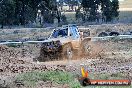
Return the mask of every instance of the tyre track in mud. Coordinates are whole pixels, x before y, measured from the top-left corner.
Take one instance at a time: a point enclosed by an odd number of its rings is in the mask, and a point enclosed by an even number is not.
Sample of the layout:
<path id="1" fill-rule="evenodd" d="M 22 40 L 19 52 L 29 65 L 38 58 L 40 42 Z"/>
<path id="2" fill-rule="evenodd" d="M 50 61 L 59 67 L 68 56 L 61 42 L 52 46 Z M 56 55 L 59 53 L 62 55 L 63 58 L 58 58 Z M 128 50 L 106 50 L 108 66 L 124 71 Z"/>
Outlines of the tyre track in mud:
<path id="1" fill-rule="evenodd" d="M 131 54 L 130 54 L 132 49 L 130 47 L 129 52 L 124 50 L 126 50 L 126 48 L 122 48 L 123 49 L 119 50 L 120 47 L 118 47 L 117 44 L 120 46 L 124 45 L 124 43 L 118 43 L 109 42 L 109 44 L 107 43 L 103 43 L 102 46 L 104 46 L 103 49 L 104 50 L 101 54 L 96 57 L 91 56 L 76 60 L 68 61 L 67 60 L 63 61 L 54 61 L 39 63 L 32 62 L 31 57 L 25 57 L 23 58 L 20 52 L 22 52 L 22 51 L 12 48 L 10 48 L 6 46 L 1 46 L 0 49 L 0 62 L 1 60 L 0 67 L 0 72 L 4 72 L 9 71 L 11 73 L 20 73 L 29 71 L 33 71 L 35 69 L 41 70 L 46 69 L 48 69 L 45 67 L 56 66 L 51 69 L 57 68 L 59 67 L 55 67 L 61 65 L 66 67 L 67 66 L 72 66 L 73 64 L 73 67 L 80 67 L 80 66 L 84 61 L 85 63 L 85 64 L 93 66 L 92 64 L 98 65 L 95 68 L 96 69 L 101 66 L 102 65 L 103 65 L 102 67 L 108 66 L 107 67 L 114 65 L 116 65 L 112 68 L 119 67 L 124 67 L 122 66 L 130 67 L 132 66 L 131 63 Z M 95 69 L 94 68 L 90 67 L 93 69 Z M 124 64 L 123 66 L 121 65 Z M 94 47 L 96 47 L 95 45 Z M 98 66 L 99 64 L 100 66 Z M 116 49 L 115 47 L 116 46 Z M 94 59 L 91 59 L 92 58 Z"/>
<path id="2" fill-rule="evenodd" d="M 104 52 L 103 50 L 100 55 L 101 56 L 93 57 L 92 59 L 92 56 L 76 59 L 78 60 L 69 60 L 71 61 L 66 60 L 58 61 L 40 62 L 34 62 L 32 61 L 32 57 L 29 57 L 29 55 L 25 54 L 25 57 L 22 57 L 21 50 L 16 49 L 14 48 L 10 48 L 6 46 L 0 46 L 0 79 L 4 79 L 6 80 L 11 77 L 13 77 L 13 78 L 17 75 L 23 73 L 35 71 L 50 71 L 48 70 L 57 71 L 66 71 L 71 72 L 76 75 L 80 75 L 80 69 L 82 66 L 86 68 L 84 69 L 88 69 L 90 75 L 91 74 L 108 74 L 111 76 L 112 76 L 117 73 L 121 73 L 122 74 L 121 78 L 130 79 L 132 80 L 132 57 L 131 53 L 132 49 L 131 46 L 131 42 L 127 42 L 129 44 L 126 44 L 126 42 L 123 43 L 118 42 L 116 43 L 111 42 L 107 43 L 103 42 L 102 44 Z M 125 44 L 125 48 L 124 45 L 124 43 Z"/>

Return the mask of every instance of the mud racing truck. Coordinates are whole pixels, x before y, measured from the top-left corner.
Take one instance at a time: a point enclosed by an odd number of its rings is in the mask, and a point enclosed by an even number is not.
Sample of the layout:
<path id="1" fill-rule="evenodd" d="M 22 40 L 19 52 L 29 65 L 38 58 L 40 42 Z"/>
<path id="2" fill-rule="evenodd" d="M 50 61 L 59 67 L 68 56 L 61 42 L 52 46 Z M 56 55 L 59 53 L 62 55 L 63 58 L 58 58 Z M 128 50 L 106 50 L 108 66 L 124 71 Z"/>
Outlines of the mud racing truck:
<path id="1" fill-rule="evenodd" d="M 68 60 L 70 59 L 74 59 L 79 56 L 84 55 L 89 55 L 91 49 L 89 45 L 89 43 L 91 39 L 90 37 L 83 37 L 83 33 L 81 32 L 79 32 L 78 27 L 75 25 L 66 25 L 68 26 L 64 26 L 61 28 L 53 30 L 53 31 L 49 38 L 42 43 L 40 51 L 40 55 L 39 56 L 36 60 L 41 61 L 39 62 L 50 61 L 57 59 L 58 60 L 64 59 Z"/>

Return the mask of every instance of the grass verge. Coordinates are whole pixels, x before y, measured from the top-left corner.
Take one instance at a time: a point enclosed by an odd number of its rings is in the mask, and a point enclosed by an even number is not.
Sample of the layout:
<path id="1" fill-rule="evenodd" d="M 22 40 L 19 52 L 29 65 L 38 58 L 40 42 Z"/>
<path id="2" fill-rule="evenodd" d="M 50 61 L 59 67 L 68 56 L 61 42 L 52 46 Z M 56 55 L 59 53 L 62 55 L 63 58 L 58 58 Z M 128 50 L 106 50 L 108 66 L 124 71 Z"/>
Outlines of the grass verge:
<path id="1" fill-rule="evenodd" d="M 37 82 L 42 81 L 46 82 L 47 81 L 51 81 L 58 84 L 68 84 L 70 88 L 81 88 L 81 86 L 77 80 L 75 78 L 73 74 L 67 72 L 55 71 L 49 71 L 43 72 L 33 71 L 35 72 L 30 72 L 21 74 L 17 76 L 17 80 L 22 80 L 24 82 L 25 86 L 31 87 L 35 87 Z"/>
<path id="2" fill-rule="evenodd" d="M 43 72 L 35 71 L 34 72 L 30 72 L 21 74 L 17 76 L 17 80 L 22 80 L 24 82 L 25 86 L 28 86 L 25 88 L 29 87 L 31 88 L 36 86 L 37 82 L 42 81 L 47 82 L 45 81 L 50 81 L 54 83 L 61 84 L 59 85 L 64 84 L 70 85 L 68 86 L 71 88 L 132 88 L 132 86 L 92 86 L 82 87 L 79 82 L 76 78 L 75 75 L 72 74 L 68 72 L 54 71 L 47 71 Z M 106 80 L 110 78 L 110 75 L 108 74 L 104 74 L 100 75 L 98 74 L 99 77 L 97 77 L 97 75 L 92 74 L 94 75 L 89 75 L 91 79 L 106 79 Z M 115 79 L 119 79 L 117 78 L 123 76 L 119 73 L 118 73 L 114 75 Z M 113 76 L 112 79 L 114 79 Z"/>

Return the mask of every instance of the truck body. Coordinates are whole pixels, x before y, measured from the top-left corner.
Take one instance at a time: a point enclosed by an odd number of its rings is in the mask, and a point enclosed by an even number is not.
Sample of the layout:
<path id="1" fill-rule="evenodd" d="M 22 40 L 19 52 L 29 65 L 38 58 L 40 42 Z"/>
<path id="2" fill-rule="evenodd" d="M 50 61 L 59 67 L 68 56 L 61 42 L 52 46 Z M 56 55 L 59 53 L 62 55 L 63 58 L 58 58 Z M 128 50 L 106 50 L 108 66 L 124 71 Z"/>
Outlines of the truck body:
<path id="1" fill-rule="evenodd" d="M 87 55 L 89 53 L 90 49 L 89 44 L 88 46 L 88 42 L 92 39 L 91 38 L 85 37 L 83 37 L 83 33 L 79 32 L 78 27 L 75 25 L 66 25 L 61 28 L 53 30 L 53 31 L 49 38 L 46 40 L 45 41 L 41 46 L 40 55 L 37 60 L 40 61 L 44 61 L 51 60 L 49 61 L 56 59 L 72 59 L 75 57 L 73 56 L 81 55 L 82 53 Z"/>

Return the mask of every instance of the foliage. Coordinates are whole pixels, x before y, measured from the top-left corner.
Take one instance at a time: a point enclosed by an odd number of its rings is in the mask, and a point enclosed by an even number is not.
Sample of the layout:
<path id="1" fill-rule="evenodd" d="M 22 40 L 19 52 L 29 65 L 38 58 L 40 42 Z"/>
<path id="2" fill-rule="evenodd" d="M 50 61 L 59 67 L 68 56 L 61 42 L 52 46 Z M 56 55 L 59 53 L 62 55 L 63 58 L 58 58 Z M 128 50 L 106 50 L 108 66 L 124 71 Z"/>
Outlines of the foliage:
<path id="1" fill-rule="evenodd" d="M 114 17 L 118 17 L 119 15 L 119 10 L 118 12 L 119 6 L 119 1 L 117 0 L 113 0 L 112 3 L 112 16 Z"/>
<path id="2" fill-rule="evenodd" d="M 60 25 L 60 26 L 65 25 L 67 25 L 68 24 L 66 16 L 63 14 L 61 16 L 61 21 L 62 21 Z"/>
<path id="3" fill-rule="evenodd" d="M 76 19 L 78 19 L 82 17 L 82 14 L 80 10 L 77 10 L 75 15 Z"/>
<path id="4" fill-rule="evenodd" d="M 46 23 L 53 23 L 54 18 L 57 18 L 59 23 L 60 21 L 60 15 L 61 15 L 58 11 L 56 0 L 0 0 L 0 25 L 1 23 L 3 28 L 3 25 L 13 25 L 11 24 L 18 25 L 24 25 L 30 23 L 28 22 L 32 22 L 33 23 L 36 19 L 38 11 L 39 10 L 41 10 L 41 13 L 43 17 L 43 22 Z"/>
<path id="5" fill-rule="evenodd" d="M 55 71 L 48 71 L 42 72 L 38 71 L 34 71 L 32 72 L 24 73 L 17 76 L 17 80 L 20 80 L 25 82 L 23 83 L 27 86 L 31 86 L 30 87 L 36 86 L 36 84 L 38 81 L 42 81 L 46 82 L 47 81 L 51 81 L 58 84 L 67 84 L 71 87 L 69 88 L 83 88 L 78 81 L 79 80 L 75 80 L 75 78 L 73 74 L 67 72 Z M 110 75 L 112 74 L 89 74 L 91 80 L 92 79 L 106 79 L 106 80 L 111 78 L 112 79 L 118 79 L 122 78 L 122 74 L 120 73 L 116 73 L 114 74 Z M 107 87 L 109 86 L 102 86 L 104 87 L 100 86 L 98 86 L 94 87 L 95 88 L 120 88 L 116 86 L 112 86 L 112 87 L 111 86 Z M 132 86 L 124 86 L 122 87 L 121 88 L 130 88 Z M 91 85 L 90 87 L 89 85 L 89 88 L 93 88 Z"/>
<path id="6" fill-rule="evenodd" d="M 24 73 L 22 74 L 17 76 L 17 80 L 21 80 L 25 82 L 24 83 L 28 86 L 35 86 L 35 84 L 39 81 L 50 81 L 54 82 L 58 84 L 68 84 L 70 87 L 75 88 L 80 88 L 81 87 L 78 81 L 75 81 L 74 77 L 71 73 L 58 71 L 51 71 L 41 72 L 35 71 L 33 72 Z"/>
<path id="7" fill-rule="evenodd" d="M 42 17 L 40 26 L 43 26 L 43 23 L 53 23 L 55 18 L 58 20 L 58 24 L 59 23 L 64 19 L 61 19 L 65 17 L 61 16 L 61 12 L 58 9 L 58 5 L 62 5 L 63 3 L 64 2 L 69 5 L 69 10 L 73 10 L 73 6 L 79 6 L 79 2 L 83 2 L 81 4 L 83 8 L 83 14 L 80 10 L 80 12 L 78 11 L 82 8 L 79 7 L 79 10 L 76 10 L 77 14 L 76 15 L 77 19 L 81 17 L 84 21 L 95 21 L 101 18 L 106 22 L 110 21 L 119 16 L 119 10 L 118 12 L 119 6 L 119 1 L 117 0 L 65 0 L 59 1 L 57 4 L 56 0 L 0 0 L 0 24 L 2 25 L 1 28 L 3 28 L 3 25 L 24 25 L 29 23 L 33 23 L 37 20 L 36 19 L 38 12 L 38 10 L 41 10 L 41 12 L 40 12 Z M 101 11 L 101 13 L 99 13 L 99 11 L 100 9 Z M 101 6 L 101 9 L 100 8 Z M 79 16 L 80 15 L 82 16 Z"/>
<path id="8" fill-rule="evenodd" d="M 2 24 L 2 29 L 4 24 L 6 24 L 4 25 L 11 24 L 14 22 L 12 20 L 14 19 L 13 15 L 14 17 L 14 4 L 13 0 L 2 0 L 4 1 L 0 3 L 0 24 Z"/>
<path id="9" fill-rule="evenodd" d="M 109 0 L 82 0 L 82 3 L 81 4 L 84 10 L 83 16 L 84 15 L 85 16 L 84 21 L 94 21 L 99 19 L 100 18 L 104 19 L 103 20 L 103 21 L 108 22 L 115 18 L 119 16 L 119 10 L 118 12 L 119 6 L 119 1 L 117 0 L 111 0 L 113 1 Z M 100 8 L 101 6 L 101 10 Z"/>

